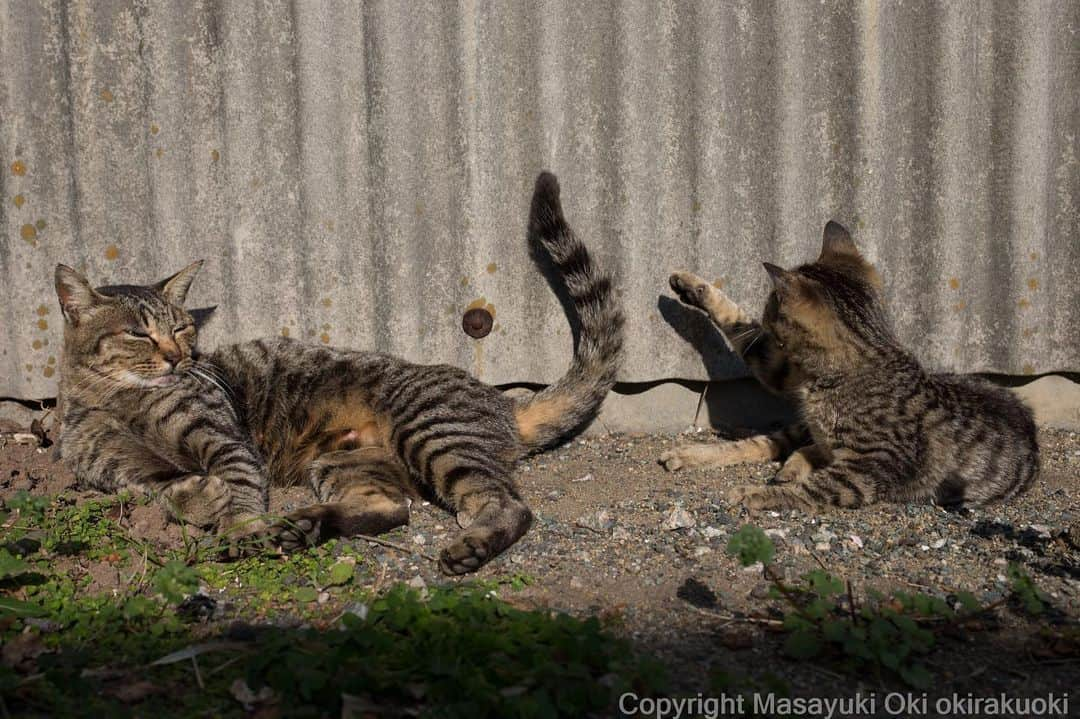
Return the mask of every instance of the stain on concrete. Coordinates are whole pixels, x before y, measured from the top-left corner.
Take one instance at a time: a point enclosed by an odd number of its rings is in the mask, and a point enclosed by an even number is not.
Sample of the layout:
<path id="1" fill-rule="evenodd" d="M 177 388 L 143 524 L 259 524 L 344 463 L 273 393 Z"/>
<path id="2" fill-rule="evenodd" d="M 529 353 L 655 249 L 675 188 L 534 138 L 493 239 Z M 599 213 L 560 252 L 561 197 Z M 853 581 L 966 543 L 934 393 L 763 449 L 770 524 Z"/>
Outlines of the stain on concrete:
<path id="1" fill-rule="evenodd" d="M 496 312 L 494 304 L 487 302 L 486 297 L 479 297 L 471 302 L 465 307 L 466 311 L 474 309 L 484 309 L 492 316 L 493 320 L 496 316 Z"/>

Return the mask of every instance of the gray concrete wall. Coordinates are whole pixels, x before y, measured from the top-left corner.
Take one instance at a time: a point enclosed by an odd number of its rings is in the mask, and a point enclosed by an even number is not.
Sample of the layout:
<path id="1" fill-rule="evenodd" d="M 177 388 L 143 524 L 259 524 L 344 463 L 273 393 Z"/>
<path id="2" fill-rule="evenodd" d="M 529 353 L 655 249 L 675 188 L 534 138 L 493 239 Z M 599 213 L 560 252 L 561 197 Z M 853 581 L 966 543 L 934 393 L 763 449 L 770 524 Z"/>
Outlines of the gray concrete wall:
<path id="1" fill-rule="evenodd" d="M 55 262 L 71 263 L 102 283 L 153 281 L 202 256 L 210 259 L 192 293 L 193 304 L 219 306 L 203 337 L 207 344 L 284 332 L 313 341 L 390 351 L 415 360 L 455 362 L 491 382 L 552 381 L 568 361 L 572 339 L 562 308 L 528 258 L 524 228 L 532 179 L 545 166 L 560 174 L 569 216 L 602 263 L 615 270 L 629 319 L 626 382 L 737 377 L 744 371 L 701 320 L 667 299 L 665 277 L 674 266 L 694 268 L 752 307 L 763 300 L 767 282 L 759 262 L 795 263 L 815 256 L 821 227 L 830 216 L 847 224 L 882 271 L 899 332 L 933 367 L 1018 374 L 1080 369 L 1080 159 L 1080 2 L 576 2 L 343 2 L 0 0 L 0 277 L 6 301 L 0 308 L 0 396 L 39 397 L 54 395 L 61 323 L 50 281 Z M 479 342 L 461 332 L 460 315 L 476 304 L 493 308 L 496 330 Z"/>

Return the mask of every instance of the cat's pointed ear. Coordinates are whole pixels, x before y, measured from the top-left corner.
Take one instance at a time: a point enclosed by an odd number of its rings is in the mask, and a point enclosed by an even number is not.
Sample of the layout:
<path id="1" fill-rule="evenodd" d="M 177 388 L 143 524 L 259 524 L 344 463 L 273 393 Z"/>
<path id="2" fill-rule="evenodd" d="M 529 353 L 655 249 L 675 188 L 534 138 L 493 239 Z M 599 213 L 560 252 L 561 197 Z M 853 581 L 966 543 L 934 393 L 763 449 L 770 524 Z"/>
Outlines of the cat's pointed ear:
<path id="1" fill-rule="evenodd" d="M 818 262 L 827 263 L 830 259 L 847 258 L 862 258 L 854 243 L 848 230 L 838 223 L 831 220 L 826 225 L 823 232 L 822 247 Z"/>
<path id="2" fill-rule="evenodd" d="M 64 318 L 71 325 L 77 325 L 81 314 L 107 299 L 93 289 L 85 277 L 74 269 L 62 264 L 57 264 L 53 280 Z"/>
<path id="3" fill-rule="evenodd" d="M 204 260 L 198 260 L 166 279 L 158 282 L 155 286 L 167 300 L 181 307 L 185 302 L 188 291 L 193 281 L 204 263 Z"/>
<path id="4" fill-rule="evenodd" d="M 780 290 L 790 285 L 791 279 L 791 273 L 776 265 L 766 262 L 762 264 L 768 273 L 772 282 L 774 290 Z"/>

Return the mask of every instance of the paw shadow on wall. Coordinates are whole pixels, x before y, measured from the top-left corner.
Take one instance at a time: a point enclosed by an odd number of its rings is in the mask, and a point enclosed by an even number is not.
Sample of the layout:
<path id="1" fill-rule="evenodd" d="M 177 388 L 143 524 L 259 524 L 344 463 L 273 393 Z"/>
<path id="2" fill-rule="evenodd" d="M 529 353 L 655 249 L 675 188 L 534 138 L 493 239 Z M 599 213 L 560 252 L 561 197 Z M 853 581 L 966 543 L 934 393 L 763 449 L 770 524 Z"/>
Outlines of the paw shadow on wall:
<path id="1" fill-rule="evenodd" d="M 719 432 L 732 436 L 739 436 L 749 433 L 770 431 L 794 422 L 797 418 L 794 409 L 787 401 L 763 388 L 752 376 L 742 359 L 731 350 L 720 331 L 703 312 L 686 306 L 674 298 L 660 294 L 657 304 L 659 313 L 680 338 L 692 346 L 699 355 L 708 378 L 704 410 L 698 417 L 698 424 L 707 423 Z M 693 383 L 704 388 L 706 383 Z"/>
<path id="2" fill-rule="evenodd" d="M 722 380 L 748 376 L 749 372 L 742 360 L 730 350 L 721 332 L 702 311 L 686 306 L 676 299 L 665 295 L 659 295 L 657 305 L 660 315 L 684 341 L 691 345 L 700 355 L 706 373 L 711 381 Z"/>

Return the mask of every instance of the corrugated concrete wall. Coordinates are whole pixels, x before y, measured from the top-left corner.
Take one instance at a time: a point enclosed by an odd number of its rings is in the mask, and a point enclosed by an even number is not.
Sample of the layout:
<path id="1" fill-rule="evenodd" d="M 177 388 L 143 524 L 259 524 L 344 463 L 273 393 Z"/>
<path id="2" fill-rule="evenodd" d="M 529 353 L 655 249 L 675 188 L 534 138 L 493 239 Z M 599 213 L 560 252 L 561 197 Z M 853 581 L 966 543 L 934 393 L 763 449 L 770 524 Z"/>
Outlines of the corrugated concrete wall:
<path id="1" fill-rule="evenodd" d="M 153 281 L 202 256 L 210 259 L 191 296 L 194 304 L 220 307 L 203 336 L 207 344 L 276 333 L 466 366 L 488 381 L 550 381 L 563 371 L 572 339 L 561 307 L 528 257 L 524 230 L 532 180 L 542 167 L 560 174 L 569 216 L 602 263 L 615 270 L 629 317 L 629 357 L 623 380 L 724 377 L 742 372 L 699 319 L 665 300 L 667 272 L 683 266 L 720 281 L 736 299 L 757 307 L 767 291 L 761 260 L 792 264 L 815 256 L 822 224 L 832 216 L 855 228 L 857 240 L 882 271 L 900 334 L 932 365 L 960 370 L 1026 373 L 1080 368 L 1080 162 L 1080 2 L 577 2 L 420 2 L 1 0 L 0 5 L 0 280 L 3 284 L 0 396 L 39 397 L 54 394 L 62 328 L 50 278 L 57 261 L 83 268 L 98 283 Z M 479 342 L 461 332 L 461 314 L 475 305 L 492 306 L 496 330 Z"/>

